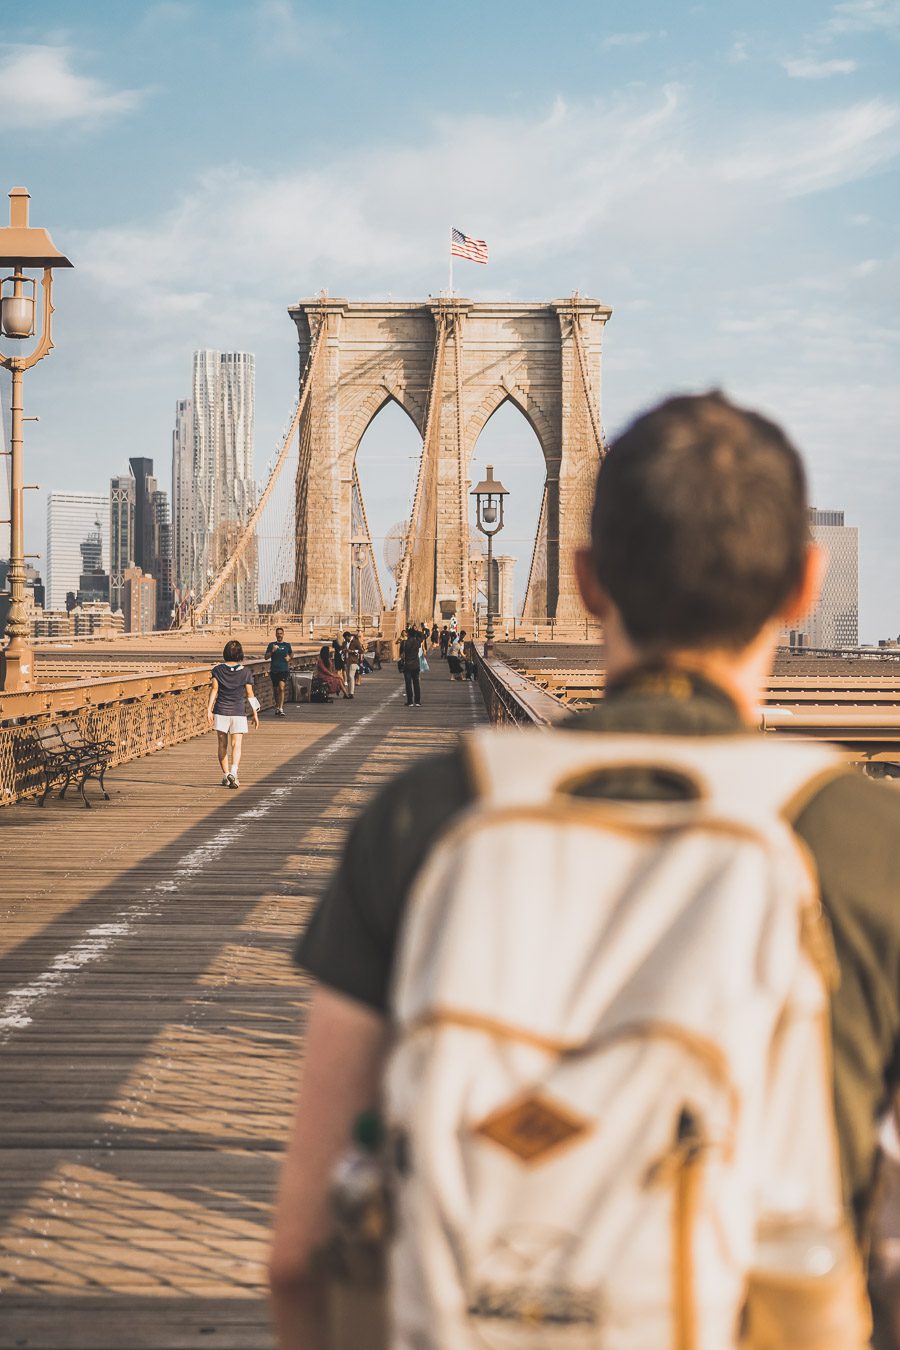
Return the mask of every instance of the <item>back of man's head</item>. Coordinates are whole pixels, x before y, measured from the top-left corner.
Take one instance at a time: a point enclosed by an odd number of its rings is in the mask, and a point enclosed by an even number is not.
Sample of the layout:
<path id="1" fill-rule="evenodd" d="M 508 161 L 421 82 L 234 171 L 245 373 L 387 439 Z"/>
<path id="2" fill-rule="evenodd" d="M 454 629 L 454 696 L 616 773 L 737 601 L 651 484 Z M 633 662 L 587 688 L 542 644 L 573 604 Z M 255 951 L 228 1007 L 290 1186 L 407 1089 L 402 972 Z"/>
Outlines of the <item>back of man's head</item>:
<path id="1" fill-rule="evenodd" d="M 756 413 L 737 408 L 719 393 L 672 398 L 639 417 L 612 445 L 599 473 L 592 520 L 591 552 L 597 578 L 616 607 L 629 638 L 640 650 L 657 653 L 697 648 L 738 650 L 746 646 L 795 594 L 802 582 L 809 538 L 805 475 L 799 454 L 778 426 Z"/>

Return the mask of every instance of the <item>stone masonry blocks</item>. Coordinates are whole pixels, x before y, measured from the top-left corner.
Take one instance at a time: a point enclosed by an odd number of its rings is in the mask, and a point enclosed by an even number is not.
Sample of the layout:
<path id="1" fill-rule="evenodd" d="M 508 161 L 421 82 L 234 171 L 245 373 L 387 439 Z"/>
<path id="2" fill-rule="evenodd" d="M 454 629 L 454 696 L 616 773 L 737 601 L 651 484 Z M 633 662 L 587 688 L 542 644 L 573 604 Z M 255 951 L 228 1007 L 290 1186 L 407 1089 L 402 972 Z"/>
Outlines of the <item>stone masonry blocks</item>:
<path id="1" fill-rule="evenodd" d="M 460 613 L 471 610 L 467 498 L 472 457 L 481 429 L 502 403 L 510 399 L 532 424 L 543 451 L 547 475 L 547 615 L 563 622 L 583 617 L 571 567 L 571 552 L 586 536 L 599 453 L 575 343 L 573 323 L 578 322 L 597 426 L 600 420 L 601 333 L 612 311 L 595 299 L 574 298 L 543 303 L 476 302 L 455 297 L 424 302 L 355 302 L 339 299 L 301 301 L 288 310 L 298 329 L 302 375 L 313 330 L 324 321 L 326 348 L 310 398 L 311 450 L 305 493 L 306 519 L 297 521 L 297 556 L 306 613 L 326 617 L 350 613 L 351 491 L 356 450 L 368 424 L 388 399 L 394 398 L 424 434 L 434 359 L 436 326 L 442 314 L 449 324 L 441 390 L 436 391 L 437 497 L 433 559 L 434 612 L 438 618 L 442 601 L 454 603 Z M 454 327 L 459 331 L 459 372 Z"/>

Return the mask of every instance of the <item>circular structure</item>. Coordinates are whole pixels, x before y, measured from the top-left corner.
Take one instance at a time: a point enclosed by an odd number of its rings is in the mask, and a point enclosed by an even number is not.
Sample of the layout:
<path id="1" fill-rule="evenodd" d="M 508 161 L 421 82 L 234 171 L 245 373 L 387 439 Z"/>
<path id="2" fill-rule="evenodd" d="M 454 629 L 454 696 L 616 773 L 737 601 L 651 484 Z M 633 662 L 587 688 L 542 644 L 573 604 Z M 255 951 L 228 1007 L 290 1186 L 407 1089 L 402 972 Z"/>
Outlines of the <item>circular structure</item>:
<path id="1" fill-rule="evenodd" d="M 405 551 L 409 527 L 409 520 L 404 520 L 394 524 L 389 530 L 384 540 L 383 551 L 383 560 L 396 584 Z"/>

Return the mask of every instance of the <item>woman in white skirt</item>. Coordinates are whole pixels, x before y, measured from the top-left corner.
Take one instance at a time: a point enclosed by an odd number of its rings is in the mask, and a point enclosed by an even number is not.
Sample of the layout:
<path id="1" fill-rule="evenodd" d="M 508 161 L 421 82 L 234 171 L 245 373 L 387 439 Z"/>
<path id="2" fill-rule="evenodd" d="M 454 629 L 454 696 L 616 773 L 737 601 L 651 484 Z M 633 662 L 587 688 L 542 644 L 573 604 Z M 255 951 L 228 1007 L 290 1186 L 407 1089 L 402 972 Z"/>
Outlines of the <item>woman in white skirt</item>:
<path id="1" fill-rule="evenodd" d="M 234 789 L 239 787 L 238 771 L 240 762 L 242 737 L 248 730 L 246 703 L 250 704 L 254 727 L 258 727 L 259 701 L 254 697 L 252 684 L 243 666 L 243 648 L 238 640 L 231 640 L 225 645 L 222 662 L 213 668 L 208 708 L 208 722 L 217 732 L 219 764 L 223 772 L 222 785 Z"/>

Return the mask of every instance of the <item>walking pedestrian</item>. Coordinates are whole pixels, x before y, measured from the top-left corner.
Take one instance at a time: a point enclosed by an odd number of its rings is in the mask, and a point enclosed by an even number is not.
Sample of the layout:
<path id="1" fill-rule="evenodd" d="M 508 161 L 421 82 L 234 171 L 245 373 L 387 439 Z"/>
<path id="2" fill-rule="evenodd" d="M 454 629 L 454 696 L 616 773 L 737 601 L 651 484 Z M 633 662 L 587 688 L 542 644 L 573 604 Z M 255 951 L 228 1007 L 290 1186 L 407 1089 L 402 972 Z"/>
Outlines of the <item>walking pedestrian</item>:
<path id="1" fill-rule="evenodd" d="M 343 642 L 341 646 L 341 657 L 343 664 L 343 671 L 349 698 L 354 698 L 358 668 L 358 655 L 351 650 L 350 632 L 346 631 L 343 635 Z"/>
<path id="2" fill-rule="evenodd" d="M 459 636 L 460 654 L 463 670 L 463 679 L 467 681 L 474 677 L 475 669 L 474 646 L 471 640 L 467 640 L 466 630 L 461 630 Z"/>
<path id="3" fill-rule="evenodd" d="M 439 639 L 439 630 L 436 622 L 431 626 L 430 639 L 431 645 L 432 647 L 437 646 Z"/>
<path id="4" fill-rule="evenodd" d="M 451 681 L 462 681 L 464 668 L 462 657 L 462 649 L 459 635 L 454 633 L 448 649 L 448 665 Z"/>
<path id="5" fill-rule="evenodd" d="M 289 659 L 293 656 L 291 644 L 284 640 L 284 628 L 278 625 L 275 630 L 275 638 L 267 646 L 265 656 L 270 662 L 270 677 L 272 685 L 276 716 L 285 717 L 284 707 L 286 687 L 290 674 Z"/>
<path id="6" fill-rule="evenodd" d="M 421 672 L 420 659 L 423 647 L 424 635 L 422 630 L 413 626 L 408 629 L 402 642 L 400 663 L 403 671 L 407 706 L 421 706 L 420 676 Z"/>
<path id="7" fill-rule="evenodd" d="M 222 785 L 236 790 L 240 785 L 238 774 L 241 757 L 243 735 L 249 731 L 245 705 L 249 702 L 254 728 L 259 726 L 258 712 L 260 705 L 254 694 L 252 683 L 243 665 L 243 648 L 239 641 L 231 640 L 224 646 L 223 661 L 213 667 L 207 713 L 209 725 L 217 732 L 217 751 L 219 764 L 222 771 Z"/>
<path id="8" fill-rule="evenodd" d="M 342 646 L 342 639 L 338 637 L 334 637 L 331 644 L 333 656 L 333 664 L 335 671 L 342 674 L 344 669 L 344 660 Z"/>
<path id="9" fill-rule="evenodd" d="M 441 658 L 446 658 L 448 651 L 450 639 L 450 633 L 446 623 L 441 629 L 439 642 L 440 644 L 440 654 Z"/>
<path id="10" fill-rule="evenodd" d="M 358 1111 L 382 1100 L 391 1144 L 407 1162 L 392 1174 L 394 1221 L 390 1291 L 392 1348 L 472 1350 L 505 1329 L 553 1344 L 563 1322 L 584 1343 L 623 1346 L 810 1346 L 862 1350 L 870 1331 L 857 1245 L 876 1183 L 878 1119 L 900 1084 L 900 796 L 845 766 L 827 747 L 753 733 L 780 631 L 813 607 L 823 559 L 810 542 L 804 472 L 797 452 L 777 425 L 716 395 L 674 398 L 638 418 L 611 447 L 600 471 L 589 546 L 574 558 L 583 601 L 605 628 L 606 697 L 558 730 L 477 732 L 462 749 L 420 761 L 379 792 L 356 822 L 340 866 L 298 946 L 298 962 L 321 981 L 311 1000 L 301 1093 L 283 1169 L 270 1270 L 280 1348 L 304 1344 L 297 1331 L 322 1314 L 316 1255 L 329 1239 L 327 1186 Z"/>

